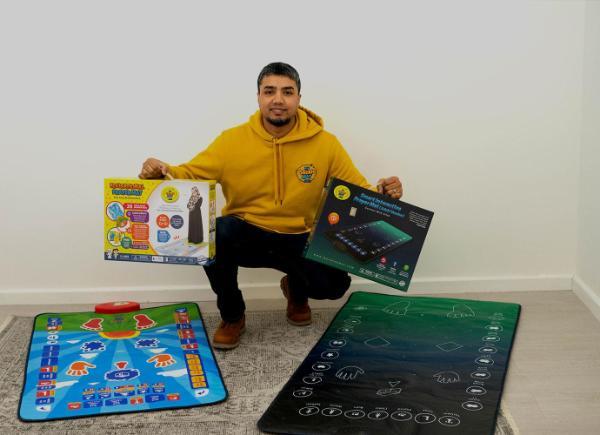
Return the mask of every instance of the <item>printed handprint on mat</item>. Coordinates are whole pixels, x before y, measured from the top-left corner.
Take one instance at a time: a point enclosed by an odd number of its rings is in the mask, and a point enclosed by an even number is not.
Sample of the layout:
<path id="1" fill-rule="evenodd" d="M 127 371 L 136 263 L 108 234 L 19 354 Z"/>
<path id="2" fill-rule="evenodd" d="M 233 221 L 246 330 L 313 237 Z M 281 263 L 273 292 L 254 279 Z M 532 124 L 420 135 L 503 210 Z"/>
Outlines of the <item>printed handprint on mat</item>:
<path id="1" fill-rule="evenodd" d="M 359 367 L 355 366 L 347 366 L 342 368 L 335 374 L 336 378 L 346 381 L 356 379 L 360 375 L 365 373 L 363 369 Z"/>
<path id="2" fill-rule="evenodd" d="M 162 367 L 166 367 L 175 364 L 176 360 L 169 354 L 160 354 L 154 356 L 147 360 L 148 363 L 154 363 L 154 367 L 157 368 Z"/>
<path id="3" fill-rule="evenodd" d="M 67 371 L 67 375 L 74 376 L 83 376 L 89 374 L 88 368 L 95 368 L 96 366 L 90 363 L 83 361 L 77 361 L 72 363 Z"/>

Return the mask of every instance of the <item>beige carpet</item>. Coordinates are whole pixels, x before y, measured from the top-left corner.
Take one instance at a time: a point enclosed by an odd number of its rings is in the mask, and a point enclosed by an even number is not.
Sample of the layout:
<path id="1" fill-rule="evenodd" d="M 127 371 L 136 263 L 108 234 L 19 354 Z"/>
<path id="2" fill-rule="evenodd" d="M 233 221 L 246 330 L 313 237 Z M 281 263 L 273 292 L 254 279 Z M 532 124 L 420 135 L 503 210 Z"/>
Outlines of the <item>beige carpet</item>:
<path id="1" fill-rule="evenodd" d="M 314 322 L 312 326 L 300 328 L 287 325 L 284 311 L 256 311 L 247 313 L 247 331 L 239 348 L 228 352 L 217 351 L 216 355 L 226 385 L 229 391 L 229 398 L 226 402 L 216 405 L 177 410 L 147 412 L 36 423 L 22 423 L 17 416 L 17 412 L 33 319 L 28 317 L 12 317 L 0 332 L 0 434 L 10 434 L 24 432 L 35 434 L 176 434 L 259 434 L 256 422 L 326 329 L 337 310 L 324 309 L 314 311 Z M 517 435 L 518 433 L 506 411 L 501 411 L 497 420 L 496 435 Z M 215 329 L 219 319 L 217 314 L 209 314 L 204 317 L 209 334 Z"/>

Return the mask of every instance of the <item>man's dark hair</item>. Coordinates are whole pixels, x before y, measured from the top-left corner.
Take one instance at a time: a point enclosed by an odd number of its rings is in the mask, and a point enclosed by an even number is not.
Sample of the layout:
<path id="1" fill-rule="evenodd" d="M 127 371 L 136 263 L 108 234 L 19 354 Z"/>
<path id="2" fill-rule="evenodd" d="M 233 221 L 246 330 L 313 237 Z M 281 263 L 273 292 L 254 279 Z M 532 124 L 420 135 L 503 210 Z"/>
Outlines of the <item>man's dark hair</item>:
<path id="1" fill-rule="evenodd" d="M 258 91 L 260 92 L 260 85 L 264 77 L 271 75 L 285 76 L 296 82 L 298 93 L 300 93 L 301 84 L 299 75 L 296 69 L 290 65 L 282 62 L 274 62 L 265 66 L 261 71 L 258 77 L 257 82 Z"/>

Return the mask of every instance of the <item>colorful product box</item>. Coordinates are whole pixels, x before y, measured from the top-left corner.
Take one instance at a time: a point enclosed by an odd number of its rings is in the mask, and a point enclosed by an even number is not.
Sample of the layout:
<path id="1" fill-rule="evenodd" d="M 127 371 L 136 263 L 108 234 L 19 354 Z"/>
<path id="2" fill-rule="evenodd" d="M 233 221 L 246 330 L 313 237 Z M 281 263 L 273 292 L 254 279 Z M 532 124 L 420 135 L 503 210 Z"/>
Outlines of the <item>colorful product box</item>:
<path id="1" fill-rule="evenodd" d="M 332 178 L 329 182 L 322 200 L 315 224 L 312 229 L 304 254 L 306 258 L 325 264 L 403 291 L 407 291 L 413 274 L 434 213 L 429 211 L 338 179 Z"/>
<path id="2" fill-rule="evenodd" d="M 162 263 L 167 264 L 207 265 L 214 259 L 215 251 L 216 200 L 215 181 L 169 180 L 149 180 L 116 178 L 104 180 L 104 256 L 106 260 Z"/>

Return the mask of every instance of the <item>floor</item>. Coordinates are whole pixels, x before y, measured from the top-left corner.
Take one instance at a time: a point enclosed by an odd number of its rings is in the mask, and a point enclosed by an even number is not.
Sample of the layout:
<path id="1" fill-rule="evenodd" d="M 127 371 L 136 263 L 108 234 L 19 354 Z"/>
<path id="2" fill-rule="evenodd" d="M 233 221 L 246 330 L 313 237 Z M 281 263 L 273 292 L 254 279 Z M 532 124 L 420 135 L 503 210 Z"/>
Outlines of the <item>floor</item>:
<path id="1" fill-rule="evenodd" d="M 522 305 L 521 317 L 509 368 L 503 399 L 522 435 L 571 435 L 600 433 L 600 337 L 600 323 L 571 291 L 443 294 L 448 297 L 518 303 Z M 90 311 L 90 306 L 75 305 L 47 306 L 28 305 L 24 306 L 0 306 L 0 326 L 10 314 L 32 316 L 42 312 L 63 311 Z M 247 309 L 284 309 L 284 300 L 247 300 Z M 314 301 L 313 307 L 339 307 L 344 301 Z M 202 311 L 215 311 L 217 306 L 212 302 L 200 303 Z"/>

